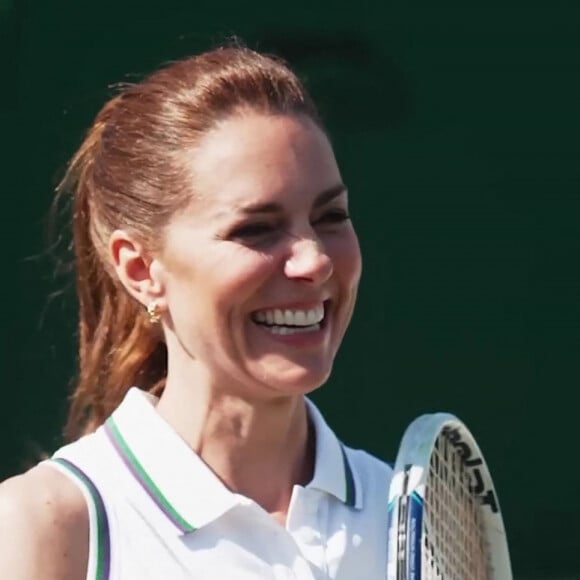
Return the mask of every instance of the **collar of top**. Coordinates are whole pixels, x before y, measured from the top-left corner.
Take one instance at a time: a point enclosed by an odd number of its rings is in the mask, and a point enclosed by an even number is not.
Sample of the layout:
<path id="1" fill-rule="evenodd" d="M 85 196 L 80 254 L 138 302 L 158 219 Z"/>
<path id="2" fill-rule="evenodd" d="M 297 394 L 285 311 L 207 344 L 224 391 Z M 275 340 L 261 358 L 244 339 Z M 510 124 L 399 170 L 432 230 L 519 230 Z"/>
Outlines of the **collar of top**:
<path id="1" fill-rule="evenodd" d="M 234 507 L 246 501 L 244 497 L 229 490 L 205 463 L 158 414 L 155 409 L 156 398 L 132 386 L 121 404 L 108 419 L 103 428 L 113 447 L 129 471 L 156 505 L 174 525 L 181 534 L 189 533 L 216 519 Z M 356 509 L 362 509 L 361 486 L 343 447 L 312 402 L 306 399 L 309 413 L 316 435 L 316 453 L 314 477 L 306 487 L 320 490 L 332 495 L 345 504 Z"/>

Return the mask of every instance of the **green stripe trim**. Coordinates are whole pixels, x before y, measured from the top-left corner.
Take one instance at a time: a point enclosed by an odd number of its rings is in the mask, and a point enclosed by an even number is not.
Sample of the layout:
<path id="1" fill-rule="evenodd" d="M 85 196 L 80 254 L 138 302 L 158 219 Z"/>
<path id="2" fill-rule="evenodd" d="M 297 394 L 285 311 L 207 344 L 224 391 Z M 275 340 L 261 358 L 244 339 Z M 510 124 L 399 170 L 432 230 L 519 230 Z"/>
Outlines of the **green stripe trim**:
<path id="1" fill-rule="evenodd" d="M 197 529 L 183 517 L 179 513 L 168 500 L 146 471 L 125 440 L 112 416 L 106 421 L 105 428 L 107 433 L 113 445 L 123 461 L 130 471 L 153 501 L 178 528 L 183 532 L 191 532 Z"/>
<path id="2" fill-rule="evenodd" d="M 97 580 L 108 580 L 110 576 L 110 540 L 108 519 L 102 498 L 94 484 L 84 472 L 70 461 L 63 458 L 53 458 L 50 460 L 56 463 L 75 476 L 84 486 L 90 495 L 95 508 L 97 531 L 97 548 L 95 578 Z"/>
<path id="3" fill-rule="evenodd" d="M 343 459 L 345 478 L 345 483 L 346 487 L 345 494 L 346 497 L 345 502 L 349 507 L 355 507 L 356 501 L 355 487 L 353 473 L 345 451 L 342 445 L 341 448 Z"/>

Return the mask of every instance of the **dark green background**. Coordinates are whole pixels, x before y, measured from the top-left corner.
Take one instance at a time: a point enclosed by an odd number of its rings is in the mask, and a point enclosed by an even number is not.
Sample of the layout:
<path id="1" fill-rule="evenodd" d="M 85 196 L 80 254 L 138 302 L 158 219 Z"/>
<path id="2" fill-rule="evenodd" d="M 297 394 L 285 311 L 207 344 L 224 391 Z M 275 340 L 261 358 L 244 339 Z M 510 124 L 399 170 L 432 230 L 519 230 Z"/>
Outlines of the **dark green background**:
<path id="1" fill-rule="evenodd" d="M 279 52 L 305 76 L 328 122 L 351 197 L 352 209 L 366 258 L 358 309 L 331 382 L 315 397 L 345 441 L 392 460 L 405 425 L 418 413 L 436 409 L 452 411 L 467 421 L 482 445 L 494 473 L 508 529 L 516 578 L 580 579 L 578 431 L 578 351 L 580 346 L 579 201 L 579 13 L 575 2 L 376 2 L 372 4 L 322 1 L 264 2 L 27 0 L 1 1 L 2 173 L 1 183 L 4 262 L 2 290 L 2 358 L 1 477 L 13 473 L 58 444 L 69 380 L 74 370 L 74 296 L 47 253 L 46 219 L 56 183 L 88 124 L 117 81 L 132 81 L 164 62 L 208 47 L 235 33 L 254 47 Z"/>

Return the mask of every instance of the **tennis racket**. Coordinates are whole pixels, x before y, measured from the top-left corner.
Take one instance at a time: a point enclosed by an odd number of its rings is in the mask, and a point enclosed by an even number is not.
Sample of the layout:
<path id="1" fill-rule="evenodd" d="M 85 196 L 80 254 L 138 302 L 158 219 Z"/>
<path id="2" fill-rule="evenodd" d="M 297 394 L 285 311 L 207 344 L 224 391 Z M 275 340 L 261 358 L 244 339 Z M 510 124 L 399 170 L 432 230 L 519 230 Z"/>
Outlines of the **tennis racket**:
<path id="1" fill-rule="evenodd" d="M 443 412 L 419 416 L 407 428 L 400 445 L 389 493 L 389 512 L 387 580 L 513 580 L 505 531 L 498 500 L 489 471 L 478 445 L 466 426 L 455 416 Z"/>

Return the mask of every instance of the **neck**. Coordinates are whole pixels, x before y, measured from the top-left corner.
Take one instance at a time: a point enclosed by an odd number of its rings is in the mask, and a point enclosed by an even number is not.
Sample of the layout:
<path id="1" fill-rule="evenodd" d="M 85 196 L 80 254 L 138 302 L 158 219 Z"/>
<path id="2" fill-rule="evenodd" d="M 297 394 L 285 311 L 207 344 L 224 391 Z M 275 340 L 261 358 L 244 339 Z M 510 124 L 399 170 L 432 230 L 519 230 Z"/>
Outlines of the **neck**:
<path id="1" fill-rule="evenodd" d="M 250 399 L 232 395 L 206 385 L 191 377 L 186 386 L 168 376 L 166 387 L 157 407 L 158 412 L 179 434 L 229 488 L 252 499 L 280 520 L 284 519 L 288 509 L 293 487 L 297 484 L 305 485 L 312 478 L 314 467 L 314 438 L 309 427 L 305 402 L 302 395 L 263 399 Z"/>

